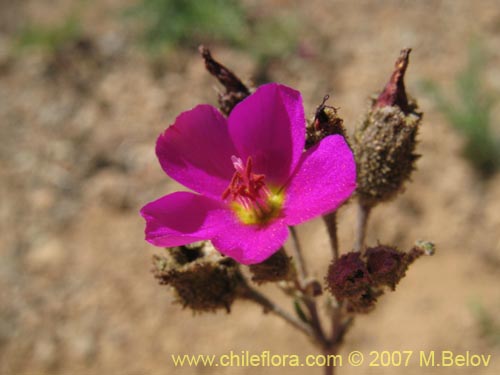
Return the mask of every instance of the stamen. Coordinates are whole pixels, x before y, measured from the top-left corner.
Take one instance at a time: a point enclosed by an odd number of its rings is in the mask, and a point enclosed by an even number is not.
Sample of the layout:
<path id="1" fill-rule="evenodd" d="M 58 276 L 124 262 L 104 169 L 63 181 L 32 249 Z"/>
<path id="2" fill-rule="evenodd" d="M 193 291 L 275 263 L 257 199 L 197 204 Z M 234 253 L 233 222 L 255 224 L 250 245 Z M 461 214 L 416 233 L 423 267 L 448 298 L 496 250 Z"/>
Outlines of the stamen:
<path id="1" fill-rule="evenodd" d="M 227 188 L 222 195 L 222 199 L 232 202 L 232 206 L 241 220 L 245 223 L 250 224 L 263 223 L 279 214 L 283 200 L 282 193 L 274 194 L 265 182 L 265 176 L 253 173 L 253 162 L 251 156 L 247 159 L 245 165 L 240 158 L 232 155 L 231 160 L 235 168 L 235 172 Z"/>
<path id="2" fill-rule="evenodd" d="M 243 161 L 239 158 L 233 155 L 232 157 L 231 155 L 231 160 L 236 171 L 241 172 L 245 169 L 244 168 Z"/>

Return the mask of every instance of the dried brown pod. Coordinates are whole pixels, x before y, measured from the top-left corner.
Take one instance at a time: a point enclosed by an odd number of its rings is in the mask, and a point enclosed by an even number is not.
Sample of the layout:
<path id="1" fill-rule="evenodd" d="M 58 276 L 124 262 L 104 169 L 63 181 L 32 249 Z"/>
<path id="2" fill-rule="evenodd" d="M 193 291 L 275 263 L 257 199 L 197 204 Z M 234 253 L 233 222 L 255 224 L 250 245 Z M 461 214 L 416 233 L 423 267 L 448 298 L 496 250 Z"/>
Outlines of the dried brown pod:
<path id="1" fill-rule="evenodd" d="M 167 256 L 154 255 L 153 260 L 153 273 L 162 285 L 169 285 L 176 291 L 177 299 L 183 306 L 197 312 L 213 312 L 219 309 L 223 309 L 229 312 L 232 304 L 237 297 L 240 288 L 244 283 L 235 261 L 229 258 L 220 255 L 209 242 L 205 241 L 197 244 L 167 249 Z"/>
<path id="2" fill-rule="evenodd" d="M 394 71 L 389 81 L 380 95 L 372 101 L 372 105 L 365 118 L 355 131 L 353 148 L 355 153 L 357 165 L 357 194 L 362 206 L 370 208 L 379 203 L 392 199 L 399 193 L 415 168 L 415 162 L 419 156 L 415 152 L 417 132 L 422 118 L 422 113 L 418 111 L 417 103 L 406 95 L 404 83 L 404 75 L 408 66 L 410 49 L 404 49 L 396 62 Z"/>
<path id="3" fill-rule="evenodd" d="M 258 284 L 262 284 L 268 282 L 275 282 L 288 280 L 292 277 L 293 268 L 291 262 L 291 258 L 287 255 L 283 249 L 282 249 L 261 263 L 250 265 L 249 269 L 252 275 L 252 280 Z"/>
<path id="4" fill-rule="evenodd" d="M 209 49 L 204 46 L 200 46 L 199 51 L 205 62 L 205 67 L 225 88 L 225 93 L 219 93 L 218 98 L 220 109 L 224 114 L 228 115 L 237 104 L 248 96 L 250 95 L 250 90 L 233 72 L 213 58 Z"/>

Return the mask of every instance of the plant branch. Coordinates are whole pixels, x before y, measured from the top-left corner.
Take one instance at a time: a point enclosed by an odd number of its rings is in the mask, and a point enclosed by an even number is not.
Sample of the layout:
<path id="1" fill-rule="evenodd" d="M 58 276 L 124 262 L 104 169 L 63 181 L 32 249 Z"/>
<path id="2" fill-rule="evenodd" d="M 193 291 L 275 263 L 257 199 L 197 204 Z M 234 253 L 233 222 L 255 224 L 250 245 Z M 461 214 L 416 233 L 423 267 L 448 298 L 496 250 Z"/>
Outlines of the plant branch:
<path id="1" fill-rule="evenodd" d="M 309 312 L 310 318 L 310 324 L 314 332 L 314 334 L 318 342 L 322 347 L 326 346 L 328 342 L 327 338 L 324 333 L 320 318 L 318 312 L 316 302 L 311 296 L 304 295 L 303 300 Z"/>
<path id="2" fill-rule="evenodd" d="M 310 295 L 310 291 L 308 289 L 309 280 L 306 265 L 302 253 L 302 248 L 301 248 L 296 229 L 293 227 L 290 228 L 292 234 L 293 244 L 292 249 L 297 271 L 296 276 L 296 287 L 301 293 L 300 297 L 309 312 L 310 324 L 314 332 L 315 337 L 321 346 L 324 346 L 327 341 L 326 337 L 324 333 L 314 297 Z"/>
<path id="3" fill-rule="evenodd" d="M 285 320 L 285 321 L 305 334 L 312 339 L 315 336 L 311 327 L 305 323 L 295 317 L 283 309 L 257 290 L 246 284 L 246 287 L 243 293 L 243 297 L 252 301 L 262 306 L 265 312 L 271 312 Z"/>
<path id="4" fill-rule="evenodd" d="M 306 267 L 304 259 L 302 253 L 302 249 L 299 241 L 297 232 L 295 227 L 290 227 L 290 231 L 292 236 L 293 243 L 292 248 L 293 258 L 295 259 L 295 263 L 298 275 L 299 283 L 301 289 L 305 287 L 306 280 L 308 276 Z"/>
<path id="5" fill-rule="evenodd" d="M 336 212 L 333 212 L 323 216 L 323 218 L 327 227 L 328 232 L 330 239 L 331 248 L 334 262 L 338 259 L 339 255 L 339 251 L 337 231 L 337 227 Z"/>
<path id="6" fill-rule="evenodd" d="M 354 251 L 363 251 L 365 245 L 365 241 L 368 221 L 369 217 L 372 207 L 370 206 L 366 206 L 358 202 L 358 215 L 357 224 L 356 239 L 354 247 Z"/>

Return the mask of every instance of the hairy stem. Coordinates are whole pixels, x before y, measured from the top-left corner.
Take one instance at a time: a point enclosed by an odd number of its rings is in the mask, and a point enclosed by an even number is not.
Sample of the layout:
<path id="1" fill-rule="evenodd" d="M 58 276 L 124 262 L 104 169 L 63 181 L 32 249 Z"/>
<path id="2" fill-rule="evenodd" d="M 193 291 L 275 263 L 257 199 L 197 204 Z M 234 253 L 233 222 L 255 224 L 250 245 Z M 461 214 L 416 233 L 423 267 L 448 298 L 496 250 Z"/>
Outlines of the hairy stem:
<path id="1" fill-rule="evenodd" d="M 339 250 L 337 232 L 337 225 L 336 212 L 333 212 L 324 216 L 323 217 L 323 218 L 327 227 L 328 232 L 330 239 L 331 248 L 334 262 L 338 259 L 339 255 Z"/>
<path id="2" fill-rule="evenodd" d="M 296 229 L 292 226 L 290 229 L 292 235 L 293 243 L 292 250 L 295 261 L 297 271 L 296 286 L 301 293 L 300 297 L 309 312 L 310 323 L 317 341 L 323 347 L 327 341 L 327 339 L 323 330 L 320 317 L 318 311 L 316 301 L 313 296 L 309 295 L 308 286 L 309 280 L 306 265 L 302 253 L 302 248 L 301 248 Z"/>
<path id="3" fill-rule="evenodd" d="M 304 302 L 309 312 L 311 322 L 310 323 L 313 330 L 315 336 L 317 340 L 321 346 L 325 346 L 327 342 L 327 339 L 324 333 L 321 322 L 318 312 L 316 302 L 312 297 L 308 296 L 304 296 Z"/>
<path id="4" fill-rule="evenodd" d="M 325 356 L 336 355 L 341 345 L 344 336 L 352 322 L 352 318 L 345 320 L 345 311 L 343 302 L 339 302 L 331 311 L 331 334 L 323 348 L 323 352 Z M 323 216 L 328 232 L 330 239 L 333 261 L 339 260 L 339 247 L 337 231 L 337 223 L 336 212 L 334 212 Z M 362 230 L 358 230 L 358 234 L 357 241 L 363 244 L 366 230 L 366 226 L 369 210 L 363 212 L 367 214 L 363 219 Z M 334 363 L 328 363 L 328 360 L 324 367 L 324 375 L 334 375 L 335 371 Z"/>
<path id="5" fill-rule="evenodd" d="M 305 334 L 309 337 L 313 338 L 315 336 L 311 327 L 283 309 L 257 290 L 248 285 L 247 285 L 243 293 L 244 297 L 262 306 L 265 312 L 270 312 L 280 317 L 285 320 L 285 321 Z"/>
<path id="6" fill-rule="evenodd" d="M 339 251 L 337 231 L 337 223 L 336 212 L 333 212 L 324 216 L 323 216 L 329 235 L 333 260 L 334 261 L 338 260 L 339 256 Z M 342 317 L 342 304 L 340 303 L 332 309 L 330 314 L 331 324 L 331 336 L 330 341 L 332 341 L 340 324 Z M 333 374 L 333 368 L 327 366 L 324 373 Z"/>
<path id="7" fill-rule="evenodd" d="M 296 267 L 301 288 L 303 288 L 305 285 L 307 277 L 307 270 L 304 259 L 302 254 L 302 250 L 296 229 L 295 227 L 290 227 L 290 231 L 292 236 L 292 251 L 295 262 Z"/>
<path id="8" fill-rule="evenodd" d="M 365 245 L 365 241 L 368 221 L 371 210 L 371 206 L 366 206 L 358 202 L 358 218 L 357 224 L 356 239 L 354 249 L 356 251 L 363 251 Z"/>
<path id="9" fill-rule="evenodd" d="M 329 341 L 327 346 L 323 348 L 323 354 L 328 358 L 329 355 L 337 355 L 341 344 L 346 333 L 352 324 L 354 318 L 350 317 L 343 321 L 343 306 L 341 305 L 334 311 L 338 312 L 337 316 L 338 320 L 333 327 L 332 336 Z M 335 368 L 334 363 L 327 361 L 324 368 L 324 375 L 333 375 L 335 372 Z"/>
<path id="10" fill-rule="evenodd" d="M 324 366 L 324 374 L 327 375 L 334 375 L 335 373 L 335 366 L 331 365 L 329 365 L 328 360 L 327 362 Z M 323 353 L 327 359 L 328 357 L 328 356 L 332 354 L 337 354 L 330 351 L 332 350 L 324 350 Z"/>

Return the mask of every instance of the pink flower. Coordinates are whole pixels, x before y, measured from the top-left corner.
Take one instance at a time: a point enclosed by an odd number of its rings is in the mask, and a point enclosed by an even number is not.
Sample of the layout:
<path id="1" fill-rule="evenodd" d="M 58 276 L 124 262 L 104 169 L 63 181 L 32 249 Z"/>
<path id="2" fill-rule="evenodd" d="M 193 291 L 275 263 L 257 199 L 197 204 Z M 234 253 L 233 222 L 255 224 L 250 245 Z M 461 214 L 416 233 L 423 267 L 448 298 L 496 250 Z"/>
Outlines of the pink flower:
<path id="1" fill-rule="evenodd" d="M 355 188 L 356 173 L 353 155 L 343 137 L 335 135 L 324 138 L 320 143 L 304 152 L 306 122 L 300 92 L 275 83 L 262 86 L 234 108 L 227 120 L 213 106 L 201 105 L 180 115 L 176 120 L 157 140 L 156 153 L 163 169 L 172 178 L 195 192 L 177 192 L 163 197 L 144 206 L 140 212 L 146 221 L 146 240 L 156 246 L 172 247 L 209 239 L 220 252 L 245 265 L 262 262 L 282 247 L 288 236 L 289 227 L 335 210 L 351 195 Z"/>

